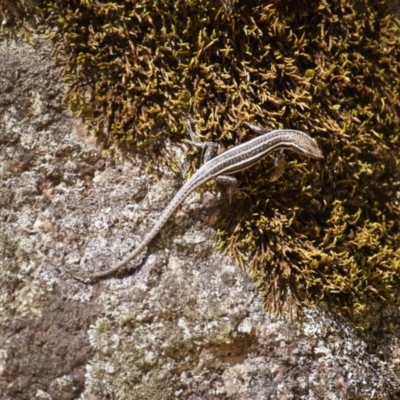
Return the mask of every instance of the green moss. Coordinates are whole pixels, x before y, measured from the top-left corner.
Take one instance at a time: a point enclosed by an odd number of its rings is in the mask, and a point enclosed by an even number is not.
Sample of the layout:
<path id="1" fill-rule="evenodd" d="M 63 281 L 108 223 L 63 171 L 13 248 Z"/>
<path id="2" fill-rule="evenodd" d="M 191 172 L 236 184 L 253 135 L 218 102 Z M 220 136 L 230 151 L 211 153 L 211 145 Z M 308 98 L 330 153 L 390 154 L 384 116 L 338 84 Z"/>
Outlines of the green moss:
<path id="1" fill-rule="evenodd" d="M 33 44 L 32 36 L 35 31 L 41 24 L 45 15 L 46 1 L 44 0 L 2 0 L 0 3 L 0 34 L 3 36 L 10 37 L 19 34 L 32 44 Z"/>
<path id="2" fill-rule="evenodd" d="M 190 0 L 173 2 L 152 0 L 136 2 L 80 1 L 47 1 L 47 27 L 58 28 L 51 37 L 56 46 L 55 56 L 61 65 L 69 89 L 65 99 L 96 131 L 104 146 L 117 145 L 128 151 L 135 148 L 157 161 L 163 152 L 166 138 L 178 144 L 186 134 L 184 124 L 188 115 L 195 119 L 202 134 L 228 146 L 249 139 L 249 133 L 240 123 L 248 121 L 272 128 L 291 127 L 309 132 L 322 147 L 325 157 L 323 162 L 309 161 L 290 155 L 285 175 L 275 183 L 268 182 L 265 171 L 273 164 L 268 161 L 240 175 L 242 191 L 237 193 L 234 206 L 237 210 L 221 211 L 220 248 L 230 252 L 251 274 L 265 298 L 267 308 L 283 310 L 285 305 L 294 310 L 303 304 L 327 301 L 335 311 L 354 317 L 365 315 L 375 303 L 385 304 L 394 298 L 399 274 L 400 241 L 398 192 L 399 172 L 399 23 L 388 11 L 388 2 L 381 0 L 327 1 L 319 0 L 255 2 L 229 0 L 213 1 Z"/>

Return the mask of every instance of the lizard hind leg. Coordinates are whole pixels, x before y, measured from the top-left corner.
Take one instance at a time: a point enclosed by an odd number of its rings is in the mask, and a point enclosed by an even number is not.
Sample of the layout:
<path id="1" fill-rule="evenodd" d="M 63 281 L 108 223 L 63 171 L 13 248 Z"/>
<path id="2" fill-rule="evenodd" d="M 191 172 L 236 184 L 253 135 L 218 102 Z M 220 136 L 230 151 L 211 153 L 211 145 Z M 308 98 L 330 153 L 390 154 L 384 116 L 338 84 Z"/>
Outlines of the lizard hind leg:
<path id="1" fill-rule="evenodd" d="M 236 178 L 228 175 L 220 175 L 215 178 L 215 180 L 217 183 L 222 185 L 226 188 L 226 192 L 229 200 L 229 204 L 232 204 L 233 196 L 238 186 L 238 182 Z"/>
<path id="2" fill-rule="evenodd" d="M 193 130 L 192 127 L 195 122 L 189 119 L 187 122 L 187 130 L 191 139 L 192 140 L 185 139 L 184 142 L 188 143 L 202 150 L 202 162 L 205 163 L 211 159 L 217 154 L 218 150 L 218 146 L 216 143 L 209 141 L 201 142 L 198 137 Z"/>

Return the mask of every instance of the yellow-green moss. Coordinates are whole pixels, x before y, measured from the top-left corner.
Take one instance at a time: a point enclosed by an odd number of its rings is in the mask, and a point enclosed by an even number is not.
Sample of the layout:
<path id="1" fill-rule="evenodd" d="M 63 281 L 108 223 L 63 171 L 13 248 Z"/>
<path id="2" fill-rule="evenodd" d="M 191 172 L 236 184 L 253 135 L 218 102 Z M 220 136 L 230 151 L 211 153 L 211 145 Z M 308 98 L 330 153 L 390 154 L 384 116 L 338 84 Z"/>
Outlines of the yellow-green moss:
<path id="1" fill-rule="evenodd" d="M 299 304 L 326 301 L 340 313 L 353 316 L 364 315 L 376 301 L 384 304 L 394 298 L 400 270 L 400 210 L 398 198 L 399 166 L 399 91 L 400 33 L 398 21 L 388 12 L 388 2 L 375 0 L 331 1 L 318 0 L 254 2 L 234 0 L 206 1 L 196 0 L 176 1 L 154 0 L 128 1 L 47 1 L 48 18 L 45 26 L 52 28 L 55 51 L 69 89 L 65 100 L 94 127 L 105 147 L 115 144 L 128 151 L 133 148 L 157 159 L 163 151 L 166 138 L 178 144 L 185 135 L 185 120 L 189 116 L 195 119 L 202 135 L 229 145 L 249 139 L 251 134 L 240 124 L 245 120 L 272 128 L 291 127 L 309 132 L 322 147 L 325 157 L 321 163 L 289 155 L 285 176 L 272 184 L 264 177 L 272 164 L 267 161 L 240 175 L 241 186 L 231 210 L 222 211 L 219 248 L 229 251 L 251 274 L 265 298 L 267 308 L 281 309 L 284 304 L 295 310 Z"/>

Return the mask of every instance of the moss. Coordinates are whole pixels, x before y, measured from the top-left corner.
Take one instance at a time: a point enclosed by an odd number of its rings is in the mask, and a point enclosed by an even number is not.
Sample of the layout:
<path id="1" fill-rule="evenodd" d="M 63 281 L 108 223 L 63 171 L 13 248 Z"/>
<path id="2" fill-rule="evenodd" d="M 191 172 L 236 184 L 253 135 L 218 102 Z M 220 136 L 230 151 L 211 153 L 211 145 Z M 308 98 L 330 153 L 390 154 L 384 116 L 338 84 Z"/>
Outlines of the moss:
<path id="1" fill-rule="evenodd" d="M 96 131 L 105 148 L 115 144 L 128 151 L 134 149 L 148 155 L 153 162 L 170 161 L 164 152 L 166 139 L 179 144 L 185 134 L 184 121 L 189 115 L 195 119 L 202 135 L 229 146 L 249 139 L 249 133 L 240 123 L 248 121 L 273 128 L 292 127 L 309 132 L 323 148 L 325 159 L 323 163 L 307 161 L 291 156 L 284 177 L 271 184 L 265 177 L 269 161 L 241 174 L 242 190 L 237 193 L 234 206 L 239 212 L 222 211 L 218 247 L 233 254 L 237 261 L 248 269 L 266 300 L 266 308 L 297 310 L 300 305 L 326 301 L 339 313 L 354 317 L 367 315 L 373 303 L 385 304 L 394 298 L 399 274 L 400 239 L 398 193 L 399 172 L 399 24 L 388 11 L 388 3 L 382 0 L 326 1 L 318 0 L 258 2 L 233 0 L 209 1 L 191 0 L 170 2 L 153 0 L 134 2 L 86 1 L 47 1 L 47 27 L 54 28 L 52 37 L 68 88 L 65 99 Z"/>
<path id="2" fill-rule="evenodd" d="M 45 0 L 3 0 L 0 4 L 0 32 L 2 36 L 11 37 L 19 34 L 30 43 L 33 44 L 34 42 L 32 37 L 34 33 L 41 25 L 45 16 L 45 12 L 46 4 Z"/>

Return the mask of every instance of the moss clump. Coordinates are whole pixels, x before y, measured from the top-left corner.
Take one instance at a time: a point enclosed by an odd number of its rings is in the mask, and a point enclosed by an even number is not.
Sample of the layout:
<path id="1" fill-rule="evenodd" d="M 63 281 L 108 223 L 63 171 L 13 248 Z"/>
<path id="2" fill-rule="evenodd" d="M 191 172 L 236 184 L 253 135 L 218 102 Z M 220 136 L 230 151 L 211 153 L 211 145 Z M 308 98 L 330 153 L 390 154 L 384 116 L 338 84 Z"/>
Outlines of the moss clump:
<path id="1" fill-rule="evenodd" d="M 243 120 L 272 128 L 291 127 L 307 131 L 320 143 L 325 155 L 324 163 L 311 162 L 290 156 L 286 173 L 278 182 L 270 183 L 265 177 L 268 161 L 240 175 L 243 190 L 238 193 L 234 205 L 240 211 L 221 215 L 220 248 L 230 251 L 241 264 L 248 267 L 266 301 L 267 308 L 282 309 L 283 303 L 290 307 L 325 300 L 339 312 L 353 316 L 365 315 L 377 301 L 385 303 L 393 299 L 400 268 L 400 241 L 398 192 L 399 172 L 399 44 L 400 30 L 396 20 L 388 11 L 388 2 L 372 0 L 334 1 L 315 0 L 258 2 L 233 0 L 209 1 L 192 0 L 180 1 L 61 1 L 47 1 L 47 26 L 58 29 L 51 35 L 56 47 L 55 55 L 62 66 L 69 89 L 65 100 L 94 127 L 105 147 L 116 144 L 128 150 L 134 148 L 156 158 L 162 152 L 166 137 L 178 143 L 185 134 L 184 122 L 188 115 L 194 118 L 204 136 L 231 145 L 249 139 L 248 131 L 240 125 Z"/>
<path id="2" fill-rule="evenodd" d="M 32 35 L 42 24 L 46 14 L 44 10 L 46 7 L 46 0 L 2 0 L 0 3 L 0 32 L 2 36 L 11 37 L 17 34 L 21 34 L 26 40 L 32 44 Z"/>

